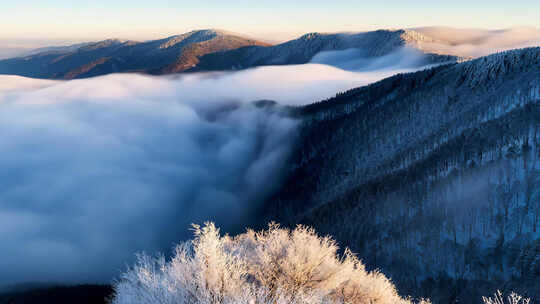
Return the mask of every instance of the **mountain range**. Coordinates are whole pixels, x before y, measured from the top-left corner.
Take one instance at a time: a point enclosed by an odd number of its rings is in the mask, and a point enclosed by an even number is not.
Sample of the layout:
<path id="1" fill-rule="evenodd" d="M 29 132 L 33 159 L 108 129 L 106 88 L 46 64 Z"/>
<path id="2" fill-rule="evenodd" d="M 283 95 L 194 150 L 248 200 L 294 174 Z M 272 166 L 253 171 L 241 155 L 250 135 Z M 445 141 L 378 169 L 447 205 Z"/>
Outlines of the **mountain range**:
<path id="1" fill-rule="evenodd" d="M 390 54 L 405 46 L 427 55 L 425 63 L 446 63 L 423 71 L 397 75 L 369 85 L 340 93 L 332 98 L 304 106 L 288 107 L 287 114 L 301 121 L 298 140 L 289 162 L 285 181 L 267 201 L 256 223 L 263 224 L 272 219 L 289 226 L 306 224 L 315 228 L 319 233 L 331 235 L 361 257 L 369 268 L 379 268 L 393 280 L 402 294 L 431 298 L 434 303 L 476 303 L 481 297 L 497 289 L 513 290 L 540 301 L 540 155 L 540 48 L 528 48 L 503 52 L 473 59 L 465 54 L 433 46 L 449 46 L 460 41 L 433 36 L 428 29 L 413 30 L 383 30 L 363 33 L 307 34 L 295 40 L 273 45 L 218 30 L 196 31 L 160 40 L 144 42 L 109 40 L 72 47 L 50 49 L 28 56 L 0 61 L 0 73 L 40 78 L 63 79 L 83 78 L 117 72 L 138 72 L 158 75 L 182 72 L 236 70 L 259 66 L 309 63 L 320 52 L 361 49 L 367 58 L 376 58 Z M 479 41 L 478 35 L 465 39 L 473 44 Z M 270 101 L 263 101 L 260 106 L 278 106 Z"/>
<path id="2" fill-rule="evenodd" d="M 423 52 L 419 46 L 424 42 L 434 42 L 435 40 L 418 32 L 409 30 L 383 30 L 359 33 L 339 33 L 333 34 L 311 33 L 281 44 L 273 45 L 220 30 L 199 30 L 163 39 L 141 42 L 112 39 L 91 43 L 84 43 L 66 47 L 56 47 L 40 49 L 30 55 L 13 59 L 0 60 L 0 74 L 10 74 L 36 78 L 57 79 L 66 79 L 83 78 L 119 72 L 134 72 L 158 75 L 185 72 L 235 70 L 266 65 L 304 64 L 309 62 L 317 54 L 324 51 L 333 51 L 359 48 L 368 59 L 387 55 L 405 46 L 416 49 L 427 56 L 423 64 L 439 63 L 459 60 L 458 56 L 432 52 Z"/>

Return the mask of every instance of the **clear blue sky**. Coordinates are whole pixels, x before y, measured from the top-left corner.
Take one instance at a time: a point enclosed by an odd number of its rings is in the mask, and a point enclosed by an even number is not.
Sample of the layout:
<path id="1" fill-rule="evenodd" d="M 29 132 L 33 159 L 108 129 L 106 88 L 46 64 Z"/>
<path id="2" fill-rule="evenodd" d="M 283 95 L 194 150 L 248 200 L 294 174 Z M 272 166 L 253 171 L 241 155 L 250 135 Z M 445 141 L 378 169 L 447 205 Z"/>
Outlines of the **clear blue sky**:
<path id="1" fill-rule="evenodd" d="M 219 28 L 269 39 L 284 39 L 300 33 L 311 31 L 356 31 L 380 28 L 396 28 L 435 25 L 444 25 L 458 27 L 503 28 L 523 26 L 540 27 L 540 0 L 489 1 L 483 0 L 454 0 L 450 1 L 404 0 L 359 1 L 339 0 L 300 0 L 296 1 L 242 0 L 235 1 L 215 0 L 92 0 L 0 0 L 0 40 L 21 39 L 81 39 L 113 37 L 132 39 L 147 39 L 175 34 L 198 28 Z"/>

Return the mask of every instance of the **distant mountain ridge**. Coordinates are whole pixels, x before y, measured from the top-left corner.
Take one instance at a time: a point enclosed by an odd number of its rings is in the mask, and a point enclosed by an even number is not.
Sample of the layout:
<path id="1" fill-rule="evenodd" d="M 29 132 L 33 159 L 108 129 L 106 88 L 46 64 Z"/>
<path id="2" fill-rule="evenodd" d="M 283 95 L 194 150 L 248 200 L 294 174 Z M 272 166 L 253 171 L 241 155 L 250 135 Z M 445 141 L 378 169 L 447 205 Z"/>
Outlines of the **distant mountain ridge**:
<path id="1" fill-rule="evenodd" d="M 413 31 L 405 30 L 376 30 L 378 31 L 355 33 L 337 33 L 333 34 L 313 33 L 306 34 L 297 39 L 269 47 L 247 47 L 223 52 L 207 54 L 201 58 L 201 63 L 193 70 L 208 70 L 219 69 L 223 70 L 240 69 L 264 65 L 304 64 L 309 62 L 319 52 L 327 51 L 344 50 L 354 48 L 362 49 L 365 57 L 378 57 L 386 55 L 404 46 L 416 47 L 419 41 L 433 41 L 429 37 Z M 431 62 L 439 62 L 456 61 L 459 57 L 440 54 L 429 54 Z"/>
<path id="2" fill-rule="evenodd" d="M 84 78 L 118 72 L 137 72 L 153 74 L 162 74 L 183 71 L 197 64 L 197 58 L 208 52 L 215 52 L 238 48 L 244 46 L 268 44 L 238 36 L 226 32 L 214 30 L 199 30 L 163 39 L 144 42 L 118 40 L 112 39 L 91 43 L 87 43 L 75 49 L 62 48 L 58 51 L 47 51 L 33 55 L 0 61 L 0 74 L 11 74 L 36 78 L 63 79 Z"/>
<path id="3" fill-rule="evenodd" d="M 427 36 L 410 30 L 380 30 L 371 32 L 326 34 L 318 33 L 310 33 L 284 43 L 273 45 L 224 31 L 211 29 L 194 31 L 158 40 L 142 42 L 113 39 L 76 45 L 70 47 L 46 48 L 41 52 L 23 57 L 0 60 L 0 74 L 10 74 L 36 78 L 59 79 L 83 78 L 119 72 L 135 72 L 159 75 L 184 72 L 228 70 L 236 70 L 265 65 L 307 64 L 318 52 L 327 51 L 344 50 L 354 48 L 362 49 L 366 57 L 377 57 L 389 54 L 404 46 L 409 46 L 421 50 L 417 47 L 421 41 L 434 41 Z M 424 52 L 428 63 L 438 63 L 459 60 L 456 56 Z"/>

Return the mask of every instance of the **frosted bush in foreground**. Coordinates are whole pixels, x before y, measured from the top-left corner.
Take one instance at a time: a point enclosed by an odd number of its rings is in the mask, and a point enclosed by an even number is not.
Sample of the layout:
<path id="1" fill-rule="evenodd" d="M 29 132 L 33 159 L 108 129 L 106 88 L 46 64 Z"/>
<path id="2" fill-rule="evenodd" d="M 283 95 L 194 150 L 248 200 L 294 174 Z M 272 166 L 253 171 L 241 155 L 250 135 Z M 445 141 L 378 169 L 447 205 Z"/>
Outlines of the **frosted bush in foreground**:
<path id="1" fill-rule="evenodd" d="M 410 304 L 411 300 L 400 298 L 393 284 L 382 274 L 376 271 L 368 272 L 358 258 L 347 250 L 343 256 L 339 256 L 337 244 L 328 237 L 320 237 L 310 228 L 299 226 L 293 230 L 284 229 L 272 223 L 267 230 L 260 232 L 249 231 L 233 238 L 228 236 L 221 237 L 218 229 L 210 222 L 203 227 L 195 226 L 195 239 L 176 246 L 174 258 L 167 262 L 163 256 L 155 258 L 139 254 L 137 263 L 127 271 L 115 285 L 115 295 L 111 303 L 118 304 L 178 304 L 182 303 L 205 304 L 267 304 L 282 304 L 349 303 Z"/>
<path id="2" fill-rule="evenodd" d="M 483 297 L 483 300 L 484 304 L 527 304 L 531 303 L 529 298 L 524 298 L 521 296 L 513 292 L 507 297 L 507 301 L 505 301 L 505 299 L 500 291 L 497 291 L 494 295 L 493 297 Z"/>

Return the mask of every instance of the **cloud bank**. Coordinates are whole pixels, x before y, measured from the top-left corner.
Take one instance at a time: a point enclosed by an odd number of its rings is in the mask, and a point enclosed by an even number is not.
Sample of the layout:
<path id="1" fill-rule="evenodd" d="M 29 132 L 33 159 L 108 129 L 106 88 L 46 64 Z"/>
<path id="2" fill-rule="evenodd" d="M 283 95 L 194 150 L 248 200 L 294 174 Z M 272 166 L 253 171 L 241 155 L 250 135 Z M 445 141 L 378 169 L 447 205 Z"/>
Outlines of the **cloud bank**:
<path id="1" fill-rule="evenodd" d="M 460 29 L 445 27 L 426 27 L 413 29 L 438 41 L 434 42 L 424 42 L 420 43 L 420 47 L 425 50 L 431 52 L 436 52 L 465 57 L 479 57 L 502 51 L 513 49 L 528 47 L 540 46 L 540 29 L 532 28 L 515 28 L 500 30 Z"/>
<path id="2" fill-rule="evenodd" d="M 0 270 L 0 282 L 7 283 L 30 281 L 101 281 L 109 279 L 137 251 L 167 250 L 186 233 L 190 223 L 213 219 L 231 228 L 241 221 L 255 204 L 276 185 L 293 138 L 296 122 L 282 114 L 278 108 L 260 108 L 248 103 L 241 103 L 228 100 L 213 104 L 201 102 L 202 97 L 179 91 L 175 86 L 178 81 L 133 75 L 114 75 L 100 78 L 78 81 L 41 83 L 26 79 L 17 79 L 25 90 L 0 89 L 0 181 Z"/>
<path id="3" fill-rule="evenodd" d="M 398 73 L 410 72 L 417 70 L 422 67 L 411 68 L 397 65 L 383 69 L 379 69 L 360 71 L 347 71 L 327 64 L 312 63 L 308 64 L 281 66 L 264 66 L 236 72 L 214 73 L 190 74 L 179 77 L 182 81 L 177 84 L 179 90 L 201 96 L 195 100 L 207 99 L 218 100 L 222 98 L 233 98 L 245 102 L 263 99 L 273 100 L 285 105 L 303 105 L 334 96 L 338 92 L 369 84 Z M 348 64 L 344 60 L 343 65 Z M 202 90 L 204 94 L 200 95 Z"/>
<path id="4" fill-rule="evenodd" d="M 397 73 L 411 70 L 408 60 L 386 57 L 357 73 L 318 63 L 294 66 L 269 66 L 231 73 L 206 73 L 164 77 L 153 77 L 130 74 L 118 74 L 82 80 L 62 81 L 37 80 L 11 76 L 0 77 L 0 247 L 0 283 L 37 282 L 105 282 L 116 276 L 138 251 L 166 252 L 188 234 L 189 223 L 211 220 L 228 229 L 243 228 L 250 213 L 280 182 L 299 122 L 287 117 L 283 106 L 259 107 L 250 101 L 268 99 L 290 105 L 306 104 L 333 96 L 337 92 L 367 84 Z M 331 54 L 324 59 L 343 66 L 351 64 L 347 56 Z"/>
<path id="5" fill-rule="evenodd" d="M 411 47 L 406 46 L 399 48 L 395 51 L 389 54 L 377 57 L 368 57 L 363 49 L 358 49 L 354 48 L 350 49 L 335 51 L 324 51 L 317 54 L 311 61 L 312 63 L 323 64 L 333 66 L 343 70 L 367 73 L 377 73 L 374 75 L 385 73 L 394 74 L 401 71 L 412 71 L 417 69 L 426 67 L 429 63 L 426 58 L 424 53 Z"/>

